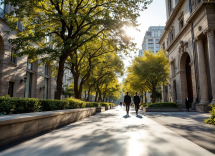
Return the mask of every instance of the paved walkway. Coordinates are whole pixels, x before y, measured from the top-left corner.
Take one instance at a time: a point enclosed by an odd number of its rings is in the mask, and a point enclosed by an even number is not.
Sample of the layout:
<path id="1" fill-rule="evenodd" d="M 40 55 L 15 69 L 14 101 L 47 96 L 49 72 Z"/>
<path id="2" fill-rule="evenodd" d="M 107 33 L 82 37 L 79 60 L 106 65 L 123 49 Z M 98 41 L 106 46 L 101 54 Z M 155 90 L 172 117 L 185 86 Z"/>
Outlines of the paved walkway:
<path id="1" fill-rule="evenodd" d="M 140 113 L 148 117 L 158 123 L 164 126 L 182 136 L 206 149 L 215 154 L 215 127 L 214 125 L 206 124 L 204 123 L 204 119 L 208 118 L 210 116 L 208 113 L 190 112 L 151 112 L 143 113 L 144 112 Z"/>
<path id="2" fill-rule="evenodd" d="M 16 155 L 20 156 L 25 155 L 34 156 L 38 155 L 39 156 L 45 155 L 46 156 L 56 156 L 60 155 L 67 156 L 131 156 L 215 156 L 212 153 L 197 145 L 165 127 L 149 118 L 145 116 L 141 115 L 137 118 L 134 114 L 133 108 L 130 117 L 126 117 L 124 108 L 117 107 L 116 108 L 80 121 L 69 125 L 62 128 L 41 136 L 25 142 L 1 152 L 0 156 L 7 156 Z"/>

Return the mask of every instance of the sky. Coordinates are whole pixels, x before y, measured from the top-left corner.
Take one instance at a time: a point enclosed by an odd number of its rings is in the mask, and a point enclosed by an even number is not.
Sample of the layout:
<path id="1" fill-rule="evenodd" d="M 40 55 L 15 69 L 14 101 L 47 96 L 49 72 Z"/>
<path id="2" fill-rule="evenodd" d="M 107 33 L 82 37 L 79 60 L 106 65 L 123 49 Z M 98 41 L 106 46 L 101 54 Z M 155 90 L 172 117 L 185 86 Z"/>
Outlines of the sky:
<path id="1" fill-rule="evenodd" d="M 141 31 L 137 31 L 134 29 L 129 29 L 127 33 L 128 35 L 133 34 L 133 36 L 130 36 L 135 38 L 134 42 L 137 44 L 136 47 L 138 50 L 136 53 L 132 52 L 131 55 L 133 57 L 137 56 L 139 49 L 142 49 L 142 43 L 145 33 L 151 25 L 152 26 L 165 26 L 166 20 L 166 11 L 165 0 L 153 0 L 153 1 L 149 6 L 148 4 L 148 9 L 147 9 L 140 13 L 140 17 L 138 19 L 138 23 L 140 24 L 138 28 Z M 131 65 L 131 62 L 132 58 L 128 58 L 123 60 L 125 67 L 125 68 Z M 120 83 L 121 82 L 123 78 L 119 78 Z M 123 76 L 126 77 L 126 74 Z"/>

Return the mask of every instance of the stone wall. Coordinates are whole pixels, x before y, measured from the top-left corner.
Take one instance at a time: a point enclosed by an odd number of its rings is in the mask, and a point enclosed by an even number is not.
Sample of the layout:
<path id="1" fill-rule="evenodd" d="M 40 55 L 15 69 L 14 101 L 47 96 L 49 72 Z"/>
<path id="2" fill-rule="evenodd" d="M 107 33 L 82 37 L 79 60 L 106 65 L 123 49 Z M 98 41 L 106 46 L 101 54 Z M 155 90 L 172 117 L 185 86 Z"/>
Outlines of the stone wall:
<path id="1" fill-rule="evenodd" d="M 53 130 L 57 128 L 71 123 L 90 116 L 94 115 L 96 112 L 96 108 L 85 108 L 81 109 L 61 110 L 55 111 L 41 112 L 22 114 L 1 116 L 0 119 L 0 147 L 4 147 L 34 136 L 39 134 Z"/>

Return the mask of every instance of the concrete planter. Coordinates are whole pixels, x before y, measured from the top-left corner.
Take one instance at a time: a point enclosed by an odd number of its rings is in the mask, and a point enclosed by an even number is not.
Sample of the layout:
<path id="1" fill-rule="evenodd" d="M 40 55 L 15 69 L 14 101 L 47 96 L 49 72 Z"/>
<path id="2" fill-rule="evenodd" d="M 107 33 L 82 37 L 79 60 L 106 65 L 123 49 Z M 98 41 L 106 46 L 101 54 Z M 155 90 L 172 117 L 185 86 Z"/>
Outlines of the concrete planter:
<path id="1" fill-rule="evenodd" d="M 96 109 L 95 107 L 93 108 L 71 109 L 65 110 L 51 111 L 43 112 L 29 113 L 23 114 L 9 115 L 5 115 L 0 117 L 0 147 L 4 148 L 2 147 L 9 145 L 13 143 L 19 142 L 30 137 L 53 130 L 57 128 L 71 123 L 87 117 L 96 114 Z"/>
<path id="2" fill-rule="evenodd" d="M 99 113 L 105 111 L 105 107 L 96 107 L 96 112 Z"/>
<path id="3" fill-rule="evenodd" d="M 105 110 L 109 110 L 110 108 L 110 106 L 105 106 Z"/>
<path id="4" fill-rule="evenodd" d="M 180 112 L 181 110 L 181 108 L 172 108 L 166 107 L 168 108 L 162 107 L 164 108 L 160 107 L 148 107 L 150 108 L 143 107 L 143 112 Z"/>

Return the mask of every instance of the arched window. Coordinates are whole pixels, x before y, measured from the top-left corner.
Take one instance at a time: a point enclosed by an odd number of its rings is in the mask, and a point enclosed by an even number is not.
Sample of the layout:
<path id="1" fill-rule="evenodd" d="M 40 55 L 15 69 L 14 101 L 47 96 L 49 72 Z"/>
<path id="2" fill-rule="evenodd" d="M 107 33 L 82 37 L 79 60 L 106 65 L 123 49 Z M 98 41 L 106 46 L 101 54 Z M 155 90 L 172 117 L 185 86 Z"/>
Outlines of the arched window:
<path id="1" fill-rule="evenodd" d="M 32 70 L 33 68 L 33 63 L 31 62 L 31 58 L 28 58 L 27 61 L 27 69 Z"/>

